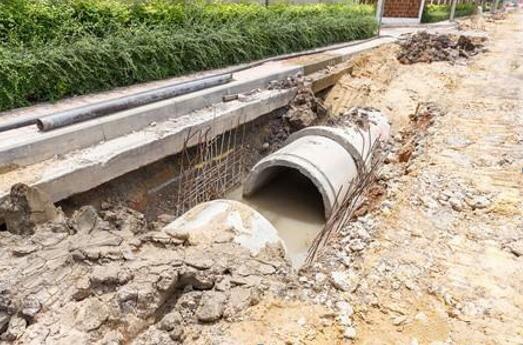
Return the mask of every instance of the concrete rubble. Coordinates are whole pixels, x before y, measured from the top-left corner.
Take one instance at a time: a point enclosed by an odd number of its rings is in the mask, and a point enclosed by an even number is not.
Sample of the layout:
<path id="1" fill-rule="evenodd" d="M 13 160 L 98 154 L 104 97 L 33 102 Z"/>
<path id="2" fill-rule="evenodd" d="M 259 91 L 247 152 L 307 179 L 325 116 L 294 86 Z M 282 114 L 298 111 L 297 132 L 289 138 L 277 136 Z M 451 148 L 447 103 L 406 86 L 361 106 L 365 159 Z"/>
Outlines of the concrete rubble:
<path id="1" fill-rule="evenodd" d="M 159 221 L 148 223 L 140 213 L 122 206 L 105 203 L 99 211 L 90 206 L 81 208 L 68 218 L 50 203 L 40 203 L 38 207 L 29 199 L 21 196 L 40 195 L 39 202 L 46 199 L 38 191 L 22 185 L 16 185 L 5 210 L 24 210 L 16 216 L 31 220 L 29 232 L 27 228 L 29 222 L 9 222 L 9 231 L 0 231 L 0 343 L 31 344 L 170 344 L 179 343 L 191 344 L 205 333 L 220 337 L 219 320 L 230 319 L 258 301 L 260 295 L 267 292 L 276 293 L 290 268 L 283 248 L 277 241 L 257 246 L 255 253 L 231 236 L 228 228 L 207 226 L 199 231 L 198 241 L 193 241 L 164 226 L 171 217 L 162 216 Z M 49 210 L 50 219 L 37 219 L 30 217 L 37 208 Z M 63 216 L 60 222 L 56 222 L 55 214 Z M 211 235 L 205 236 L 205 231 L 212 231 Z"/>
<path id="2" fill-rule="evenodd" d="M 401 49 L 396 58 L 403 64 L 411 64 L 420 62 L 429 63 L 437 61 L 447 61 L 454 62 L 461 58 L 467 58 L 476 55 L 482 51 L 484 46 L 483 43 L 486 39 L 485 37 L 473 37 L 462 35 L 432 34 L 425 31 L 408 36 L 403 42 L 400 43 Z"/>

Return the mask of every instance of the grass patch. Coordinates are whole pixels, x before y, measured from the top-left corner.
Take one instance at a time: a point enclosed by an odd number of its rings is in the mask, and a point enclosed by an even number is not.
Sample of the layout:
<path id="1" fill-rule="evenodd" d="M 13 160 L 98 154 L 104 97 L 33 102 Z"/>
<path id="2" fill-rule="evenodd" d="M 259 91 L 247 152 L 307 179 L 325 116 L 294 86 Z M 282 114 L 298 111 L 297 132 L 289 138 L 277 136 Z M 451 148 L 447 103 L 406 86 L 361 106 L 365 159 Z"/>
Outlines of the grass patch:
<path id="1" fill-rule="evenodd" d="M 3 110 L 42 101 L 52 101 L 68 96 L 77 95 L 219 67 L 235 64 L 280 54 L 314 48 L 340 42 L 371 37 L 377 31 L 372 6 L 339 4 L 333 5 L 322 4 L 297 6 L 279 5 L 267 7 L 250 4 L 195 4 L 188 6 L 171 0 L 150 0 L 135 3 L 117 0 L 4 0 L 0 5 L 0 109 Z"/>
<path id="2" fill-rule="evenodd" d="M 440 5 L 430 4 L 425 7 L 422 16 L 422 23 L 432 23 L 447 20 L 450 18 L 451 6 L 449 5 Z M 456 6 L 455 17 L 460 17 L 470 15 L 473 13 L 476 5 L 472 3 L 468 3 L 466 4 L 457 4 Z"/>

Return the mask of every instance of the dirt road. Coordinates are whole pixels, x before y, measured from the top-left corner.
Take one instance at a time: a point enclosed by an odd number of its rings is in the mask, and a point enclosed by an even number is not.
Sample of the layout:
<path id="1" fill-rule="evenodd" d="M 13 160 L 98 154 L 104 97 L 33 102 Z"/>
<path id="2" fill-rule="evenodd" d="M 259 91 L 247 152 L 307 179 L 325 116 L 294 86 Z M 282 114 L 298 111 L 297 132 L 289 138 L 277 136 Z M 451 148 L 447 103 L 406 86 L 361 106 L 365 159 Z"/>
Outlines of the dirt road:
<path id="1" fill-rule="evenodd" d="M 523 344 L 523 15 L 517 14 L 502 23 L 487 26 L 490 36 L 488 51 L 467 62 L 454 65 L 444 63 L 401 65 L 394 61 L 392 48 L 364 58 L 355 79 L 347 78 L 328 97 L 337 109 L 352 105 L 369 105 L 387 110 L 397 131 L 395 139 L 402 143 L 401 129 L 420 102 L 434 102 L 445 114 L 437 119 L 424 140 L 415 150 L 415 158 L 404 166 L 406 173 L 398 175 L 398 167 L 391 163 L 384 172 L 389 173 L 387 196 L 377 220 L 376 239 L 360 260 L 362 280 L 355 297 L 350 298 L 356 311 L 357 344 Z"/>

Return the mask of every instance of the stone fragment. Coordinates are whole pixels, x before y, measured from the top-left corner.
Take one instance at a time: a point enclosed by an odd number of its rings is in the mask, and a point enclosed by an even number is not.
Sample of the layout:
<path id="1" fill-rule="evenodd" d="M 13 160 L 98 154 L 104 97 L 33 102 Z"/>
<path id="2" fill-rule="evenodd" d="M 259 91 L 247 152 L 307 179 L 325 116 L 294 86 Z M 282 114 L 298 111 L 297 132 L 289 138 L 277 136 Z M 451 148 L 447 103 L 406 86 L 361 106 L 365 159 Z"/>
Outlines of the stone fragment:
<path id="1" fill-rule="evenodd" d="M 41 309 L 42 308 L 41 304 L 35 296 L 30 295 L 25 298 L 22 304 L 22 307 L 21 314 L 26 317 L 30 319 L 34 318 L 34 317 Z"/>
<path id="2" fill-rule="evenodd" d="M 207 290 L 213 288 L 214 284 L 215 277 L 204 272 L 200 271 L 190 270 L 186 269 L 184 272 L 180 272 L 178 285 L 181 288 L 189 285 L 196 289 L 201 290 Z"/>
<path id="3" fill-rule="evenodd" d="M 510 243 L 506 246 L 510 251 L 512 253 L 516 256 L 519 257 L 523 256 L 523 239 L 515 241 L 514 241 Z"/>
<path id="4" fill-rule="evenodd" d="M 178 312 L 174 310 L 164 316 L 161 320 L 158 325 L 158 328 L 165 331 L 171 331 L 181 324 L 182 322 L 182 317 L 179 312 Z"/>
<path id="5" fill-rule="evenodd" d="M 350 278 L 348 272 L 335 271 L 331 273 L 331 278 L 330 280 L 332 285 L 339 290 L 344 291 L 346 292 L 351 290 Z"/>
<path id="6" fill-rule="evenodd" d="M 4 218 L 8 231 L 14 234 L 25 235 L 29 235 L 34 233 L 36 225 L 51 221 L 58 220 L 61 216 L 61 212 L 55 207 L 46 194 L 36 187 L 30 187 L 24 184 L 19 183 L 12 186 L 9 196 L 0 205 L 0 217 Z"/>
<path id="7" fill-rule="evenodd" d="M 357 332 L 355 328 L 350 326 L 348 327 L 346 327 L 344 331 L 344 338 L 349 339 L 355 339 L 357 335 Z"/>
<path id="8" fill-rule="evenodd" d="M 9 323 L 10 317 L 7 313 L 3 312 L 0 312 L 0 334 L 2 334 L 7 327 Z"/>
<path id="9" fill-rule="evenodd" d="M 78 210 L 74 212 L 74 213 L 71 219 L 72 226 L 75 228 L 78 233 L 88 234 L 94 231 L 107 230 L 109 229 L 109 225 L 98 216 L 96 209 L 92 206 L 84 206 Z"/>
<path id="10" fill-rule="evenodd" d="M 119 268 L 121 267 L 116 263 L 110 263 L 106 265 L 99 265 L 95 266 L 91 274 L 90 279 L 90 286 L 92 287 L 117 285 L 122 285 L 126 283 L 132 279 L 132 274 L 127 270 Z"/>
<path id="11" fill-rule="evenodd" d="M 451 197 L 449 200 L 449 202 L 451 206 L 454 210 L 459 212 L 463 211 L 463 202 L 459 199 L 455 197 Z"/>
<path id="12" fill-rule="evenodd" d="M 109 309 L 107 305 L 101 301 L 95 298 L 91 298 L 86 300 L 82 301 L 78 308 L 76 316 L 75 324 L 78 329 L 84 331 L 91 331 L 97 329 L 106 321 L 109 316 Z"/>
<path id="13" fill-rule="evenodd" d="M 252 289 L 238 286 L 231 289 L 229 298 L 227 303 L 226 310 L 226 316 L 229 317 L 244 310 L 253 305 L 257 302 L 257 297 Z"/>
<path id="14" fill-rule="evenodd" d="M 210 259 L 205 257 L 200 253 L 200 254 L 194 254 L 186 257 L 184 260 L 187 265 L 195 268 L 201 270 L 209 269 L 213 264 L 213 260 Z"/>
<path id="15" fill-rule="evenodd" d="M 27 324 L 26 320 L 24 318 L 17 316 L 13 316 L 9 321 L 7 329 L 1 336 L 0 339 L 9 341 L 13 341 L 17 339 L 22 335 L 26 328 Z"/>
<path id="16" fill-rule="evenodd" d="M 221 318 L 224 312 L 225 307 L 225 303 L 227 299 L 226 295 L 224 293 L 215 291 L 209 291 L 203 295 L 198 308 L 196 311 L 196 316 L 199 321 L 204 323 L 216 321 Z"/>

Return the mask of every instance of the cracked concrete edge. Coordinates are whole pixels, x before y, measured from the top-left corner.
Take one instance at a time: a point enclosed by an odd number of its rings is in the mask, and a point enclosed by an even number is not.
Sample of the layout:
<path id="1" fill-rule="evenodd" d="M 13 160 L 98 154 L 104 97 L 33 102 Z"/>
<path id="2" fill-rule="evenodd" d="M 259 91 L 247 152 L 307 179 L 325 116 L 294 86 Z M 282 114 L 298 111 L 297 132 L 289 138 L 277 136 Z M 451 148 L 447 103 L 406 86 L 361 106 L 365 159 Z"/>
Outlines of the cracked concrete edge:
<path id="1" fill-rule="evenodd" d="M 293 89 L 267 91 L 253 101 L 247 102 L 234 101 L 229 103 L 222 109 L 214 111 L 207 110 L 189 114 L 172 121 L 166 121 L 158 125 L 82 150 L 70 153 L 64 158 L 40 172 L 40 176 L 36 182 L 28 184 L 39 188 L 49 194 L 51 201 L 56 202 L 75 194 L 89 190 L 124 174 L 181 151 L 189 133 L 212 126 L 212 131 L 207 135 L 210 139 L 236 127 L 240 123 L 248 122 L 288 104 L 297 91 Z M 1 185 L 0 203 L 9 195 L 10 185 Z M 196 144 L 198 139 L 192 136 L 186 145 L 191 146 Z"/>

